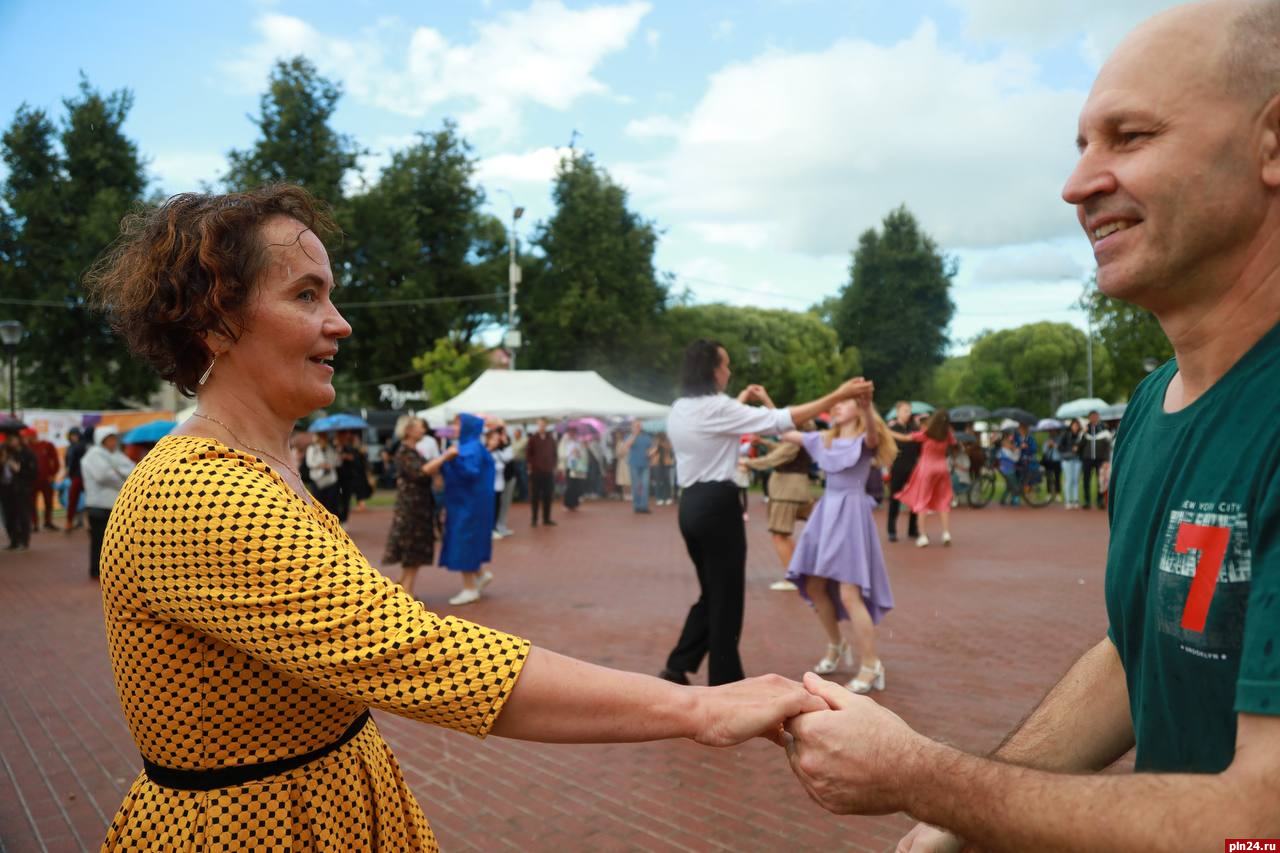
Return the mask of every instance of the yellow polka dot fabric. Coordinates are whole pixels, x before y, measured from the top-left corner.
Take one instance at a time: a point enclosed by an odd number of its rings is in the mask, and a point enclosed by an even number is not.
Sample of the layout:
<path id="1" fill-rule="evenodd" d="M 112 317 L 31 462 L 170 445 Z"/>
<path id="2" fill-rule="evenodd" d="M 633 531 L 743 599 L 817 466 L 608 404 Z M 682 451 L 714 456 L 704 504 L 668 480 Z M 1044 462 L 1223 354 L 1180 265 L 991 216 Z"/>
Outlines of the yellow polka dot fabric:
<path id="1" fill-rule="evenodd" d="M 106 628 L 115 681 L 130 730 L 143 757 L 168 769 L 204 770 L 281 760 L 332 744 L 367 707 L 484 737 L 499 714 L 529 651 L 528 641 L 451 617 L 437 617 L 370 566 L 333 516 L 297 495 L 262 461 L 205 438 L 170 435 L 149 453 L 123 486 L 106 532 L 101 567 Z M 141 774 L 109 827 L 103 851 L 178 850 L 436 851 L 436 839 L 372 720 L 353 740 L 311 764 L 249 784 L 205 792 L 163 788 Z"/>

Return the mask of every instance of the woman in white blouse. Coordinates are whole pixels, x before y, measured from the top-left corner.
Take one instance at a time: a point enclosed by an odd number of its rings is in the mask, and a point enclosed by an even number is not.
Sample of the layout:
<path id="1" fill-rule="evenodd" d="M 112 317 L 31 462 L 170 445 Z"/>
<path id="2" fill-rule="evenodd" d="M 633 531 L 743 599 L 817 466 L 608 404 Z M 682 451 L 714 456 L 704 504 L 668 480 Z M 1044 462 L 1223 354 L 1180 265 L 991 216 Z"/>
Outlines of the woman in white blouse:
<path id="1" fill-rule="evenodd" d="M 305 456 L 310 477 L 316 488 L 315 495 L 317 500 L 325 509 L 336 514 L 338 497 L 338 469 L 340 461 L 336 450 L 330 442 L 328 434 L 321 432 L 316 432 L 314 441 L 307 447 Z"/>
<path id="2" fill-rule="evenodd" d="M 819 400 L 780 409 L 747 406 L 752 399 L 768 403 L 768 395 L 760 385 L 748 385 L 735 400 L 724 393 L 731 375 L 729 354 L 720 343 L 706 339 L 693 342 L 685 351 L 681 377 L 681 396 L 672 406 L 667 430 L 675 451 L 678 484 L 682 490 L 679 508 L 679 526 L 697 573 L 701 594 L 688 614 L 680 637 L 659 677 L 688 685 L 688 673 L 698 671 L 704 656 L 709 659 L 709 685 L 720 685 L 745 678 L 738 651 L 743 615 L 745 576 L 746 536 L 738 490 L 734 480 L 738 462 L 739 437 L 746 432 L 779 433 L 793 429 L 840 401 L 871 395 L 874 384 L 861 378 L 848 380 Z"/>

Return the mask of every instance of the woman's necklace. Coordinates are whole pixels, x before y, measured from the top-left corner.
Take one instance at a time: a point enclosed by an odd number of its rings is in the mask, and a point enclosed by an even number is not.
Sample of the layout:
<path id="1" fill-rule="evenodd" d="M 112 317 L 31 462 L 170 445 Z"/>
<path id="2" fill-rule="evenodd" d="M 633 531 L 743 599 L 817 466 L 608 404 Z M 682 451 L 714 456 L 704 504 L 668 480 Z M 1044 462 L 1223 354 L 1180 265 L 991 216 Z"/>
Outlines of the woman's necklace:
<path id="1" fill-rule="evenodd" d="M 248 444 L 239 439 L 235 432 L 226 424 L 215 418 L 196 411 L 193 415 L 216 424 L 220 426 L 228 432 L 238 445 L 267 457 L 275 461 L 283 466 L 298 479 L 301 480 L 300 473 L 293 467 L 278 457 L 260 448 Z"/>

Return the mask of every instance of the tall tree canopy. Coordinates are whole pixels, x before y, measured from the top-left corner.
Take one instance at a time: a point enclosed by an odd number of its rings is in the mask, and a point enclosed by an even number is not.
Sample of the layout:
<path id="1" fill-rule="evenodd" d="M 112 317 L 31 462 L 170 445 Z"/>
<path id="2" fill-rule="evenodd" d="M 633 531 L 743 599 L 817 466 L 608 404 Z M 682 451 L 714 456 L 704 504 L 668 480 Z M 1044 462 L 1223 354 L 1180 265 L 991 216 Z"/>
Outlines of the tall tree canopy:
<path id="1" fill-rule="evenodd" d="M 955 272 L 954 262 L 942 255 L 933 239 L 923 232 L 914 216 L 903 205 L 886 216 L 879 231 L 871 228 L 862 234 L 853 255 L 848 284 L 842 289 L 833 319 L 841 346 L 854 346 L 861 353 L 864 373 L 877 384 L 877 396 L 882 399 L 919 397 L 934 367 L 943 361 L 948 340 L 947 329 L 955 310 L 949 292 Z"/>
<path id="2" fill-rule="evenodd" d="M 342 344 L 341 365 L 361 385 L 369 402 L 376 398 L 376 384 L 417 376 L 409 359 L 438 339 L 468 340 L 500 307 L 505 312 L 507 232 L 499 220 L 480 211 L 484 193 L 474 184 L 475 161 L 452 123 L 448 122 L 436 133 L 419 135 L 419 142 L 396 154 L 373 187 L 348 202 L 347 236 L 335 257 L 340 258 L 342 284 L 335 299 L 353 326 L 353 338 Z"/>
<path id="3" fill-rule="evenodd" d="M 660 320 L 669 290 L 655 270 L 653 260 L 658 236 L 653 224 L 627 208 L 627 194 L 589 154 L 578 153 L 560 161 L 552 193 L 556 209 L 551 219 L 540 227 L 534 241 L 542 256 L 540 260 L 526 261 L 527 273 L 520 292 L 520 323 L 525 337 L 520 367 L 550 369 L 596 369 L 616 383 L 636 392 L 654 393 L 666 381 L 654 375 L 653 363 Z"/>
<path id="4" fill-rule="evenodd" d="M 1107 296 L 1096 287 L 1096 275 L 1086 286 L 1082 299 L 1083 306 L 1089 314 L 1097 343 L 1109 354 L 1114 371 L 1114 389 L 1116 394 L 1127 398 L 1147 373 L 1150 366 L 1165 361 L 1173 356 L 1173 348 L 1154 315 L 1142 308 Z"/>
<path id="5" fill-rule="evenodd" d="M 8 174 L 0 191 L 3 228 L 0 232 L 0 292 L 19 303 L 5 305 L 5 314 L 22 322 L 28 333 L 19 352 L 21 402 L 22 406 L 112 407 L 145 400 L 156 387 L 154 373 L 134 360 L 98 315 L 84 308 L 81 278 L 98 255 L 117 237 L 120 218 L 144 197 L 147 179 L 136 145 L 123 134 L 123 124 L 132 105 L 132 94 L 125 89 L 103 96 L 82 77 L 77 96 L 63 100 L 66 114 L 58 130 L 43 111 L 21 106 L 0 142 Z"/>
<path id="6" fill-rule="evenodd" d="M 341 95 L 341 87 L 320 76 L 313 64 L 304 57 L 298 56 L 277 62 L 270 76 L 268 90 L 260 98 L 260 114 L 254 121 L 261 135 L 250 149 L 229 151 L 229 169 L 224 180 L 229 189 L 248 189 L 269 183 L 285 181 L 300 185 L 337 208 L 343 197 L 343 184 L 348 172 L 356 168 L 361 151 L 351 138 L 333 130 L 329 124 Z"/>
<path id="7" fill-rule="evenodd" d="M 427 392 L 429 405 L 435 406 L 453 398 L 467 387 L 489 367 L 489 354 L 484 348 L 463 339 L 443 337 L 436 340 L 431 348 L 412 359 L 413 368 L 421 375 L 422 388 Z"/>
<path id="8" fill-rule="evenodd" d="M 698 338 L 715 339 L 725 346 L 730 355 L 732 375 L 729 392 L 735 394 L 749 383 L 762 384 L 779 406 L 816 398 L 828 392 L 842 380 L 859 373 L 858 352 L 852 348 L 839 353 L 835 332 L 814 313 L 712 304 L 673 307 L 667 311 L 664 321 L 669 343 L 664 354 L 670 397 L 676 394 L 675 383 L 684 347 Z M 753 349 L 757 360 L 752 363 Z"/>
<path id="9" fill-rule="evenodd" d="M 1085 395 L 1087 388 L 1087 336 L 1080 329 L 1065 323 L 1039 322 L 1010 329 L 983 333 L 975 340 L 968 355 L 948 360 L 938 368 L 929 387 L 936 405 L 974 403 L 988 407 L 1017 406 L 1042 416 L 1051 415 L 1062 402 Z M 1113 392 L 1113 373 L 1111 360 L 1105 349 L 1095 344 L 1093 355 L 1095 396 L 1110 399 Z"/>

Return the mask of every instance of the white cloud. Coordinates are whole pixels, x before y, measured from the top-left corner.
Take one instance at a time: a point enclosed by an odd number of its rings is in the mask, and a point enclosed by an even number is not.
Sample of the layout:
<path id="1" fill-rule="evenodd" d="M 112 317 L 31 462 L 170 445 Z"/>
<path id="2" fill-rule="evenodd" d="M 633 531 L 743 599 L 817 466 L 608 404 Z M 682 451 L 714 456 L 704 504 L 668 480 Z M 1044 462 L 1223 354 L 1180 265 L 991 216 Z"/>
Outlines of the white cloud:
<path id="1" fill-rule="evenodd" d="M 966 14 L 965 35 L 971 39 L 1004 43 L 1026 49 L 1037 49 L 1072 44 L 1078 45 L 1084 57 L 1094 65 L 1099 65 L 1130 29 L 1153 14 L 1178 4 L 1179 0 L 1084 0 L 1068 4 L 1026 2 L 1026 0 L 949 0 Z"/>
<path id="2" fill-rule="evenodd" d="M 1047 246 L 1020 247 L 984 253 L 974 268 L 972 279 L 981 284 L 990 284 L 1014 282 L 1052 282 L 1065 280 L 1080 281 L 1085 271 L 1081 263 L 1063 249 Z"/>
<path id="3" fill-rule="evenodd" d="M 654 116 L 642 119 L 634 119 L 628 122 L 624 130 L 627 135 L 639 138 L 660 137 L 675 137 L 679 135 L 682 129 L 681 123 L 666 116 Z"/>
<path id="4" fill-rule="evenodd" d="M 451 42 L 438 30 L 425 26 L 413 29 L 404 45 L 402 23 L 384 18 L 356 36 L 323 34 L 302 19 L 279 14 L 264 14 L 254 23 L 261 40 L 221 66 L 233 81 L 250 91 L 261 91 L 273 61 L 302 52 L 326 75 L 342 81 L 352 98 L 417 119 L 443 103 L 460 102 L 464 107 L 458 120 L 464 131 L 495 130 L 508 137 L 513 136 L 525 103 L 563 111 L 584 96 L 611 94 L 592 73 L 607 56 L 625 48 L 651 7 L 646 1 L 568 9 L 560 0 L 535 0 L 526 10 L 506 12 L 476 25 L 476 38 L 469 43 Z"/>
<path id="5" fill-rule="evenodd" d="M 657 29 L 650 28 L 645 31 L 645 40 L 647 45 L 651 48 L 657 48 L 660 42 L 661 34 Z"/>
<path id="6" fill-rule="evenodd" d="M 934 25 L 926 20 L 913 36 L 889 47 L 845 39 L 818 53 L 770 52 L 719 71 L 690 115 L 683 120 L 674 154 L 646 167 L 666 188 L 652 200 L 670 214 L 690 219 L 708 240 L 746 246 L 769 242 L 779 249 L 836 255 L 852 249 L 861 231 L 877 224 L 889 210 L 905 202 L 943 247 L 990 246 L 1032 242 L 1070 233 L 1077 227 L 1071 210 L 1058 196 L 1073 164 L 1076 116 L 1086 93 L 1047 87 L 1037 80 L 1038 70 L 1021 54 L 1008 51 L 980 61 L 939 45 Z"/>
<path id="7" fill-rule="evenodd" d="M 149 170 L 154 174 L 159 189 L 166 194 L 195 191 L 201 191 L 203 183 L 214 184 L 226 171 L 228 166 L 225 153 L 209 151 L 176 150 L 154 153 Z"/>
<path id="8" fill-rule="evenodd" d="M 730 283 L 734 277 L 730 267 L 723 259 L 709 256 L 697 256 L 682 260 L 674 265 L 672 271 L 677 280 L 677 286 L 687 286 L 694 287 L 698 284 L 710 283 L 715 284 Z"/>
<path id="9" fill-rule="evenodd" d="M 545 147 L 520 154 L 501 154 L 482 159 L 477 165 L 476 176 L 480 184 L 523 184 L 548 183 L 554 178 L 556 170 L 562 159 L 570 154 L 571 149 L 564 147 Z"/>

